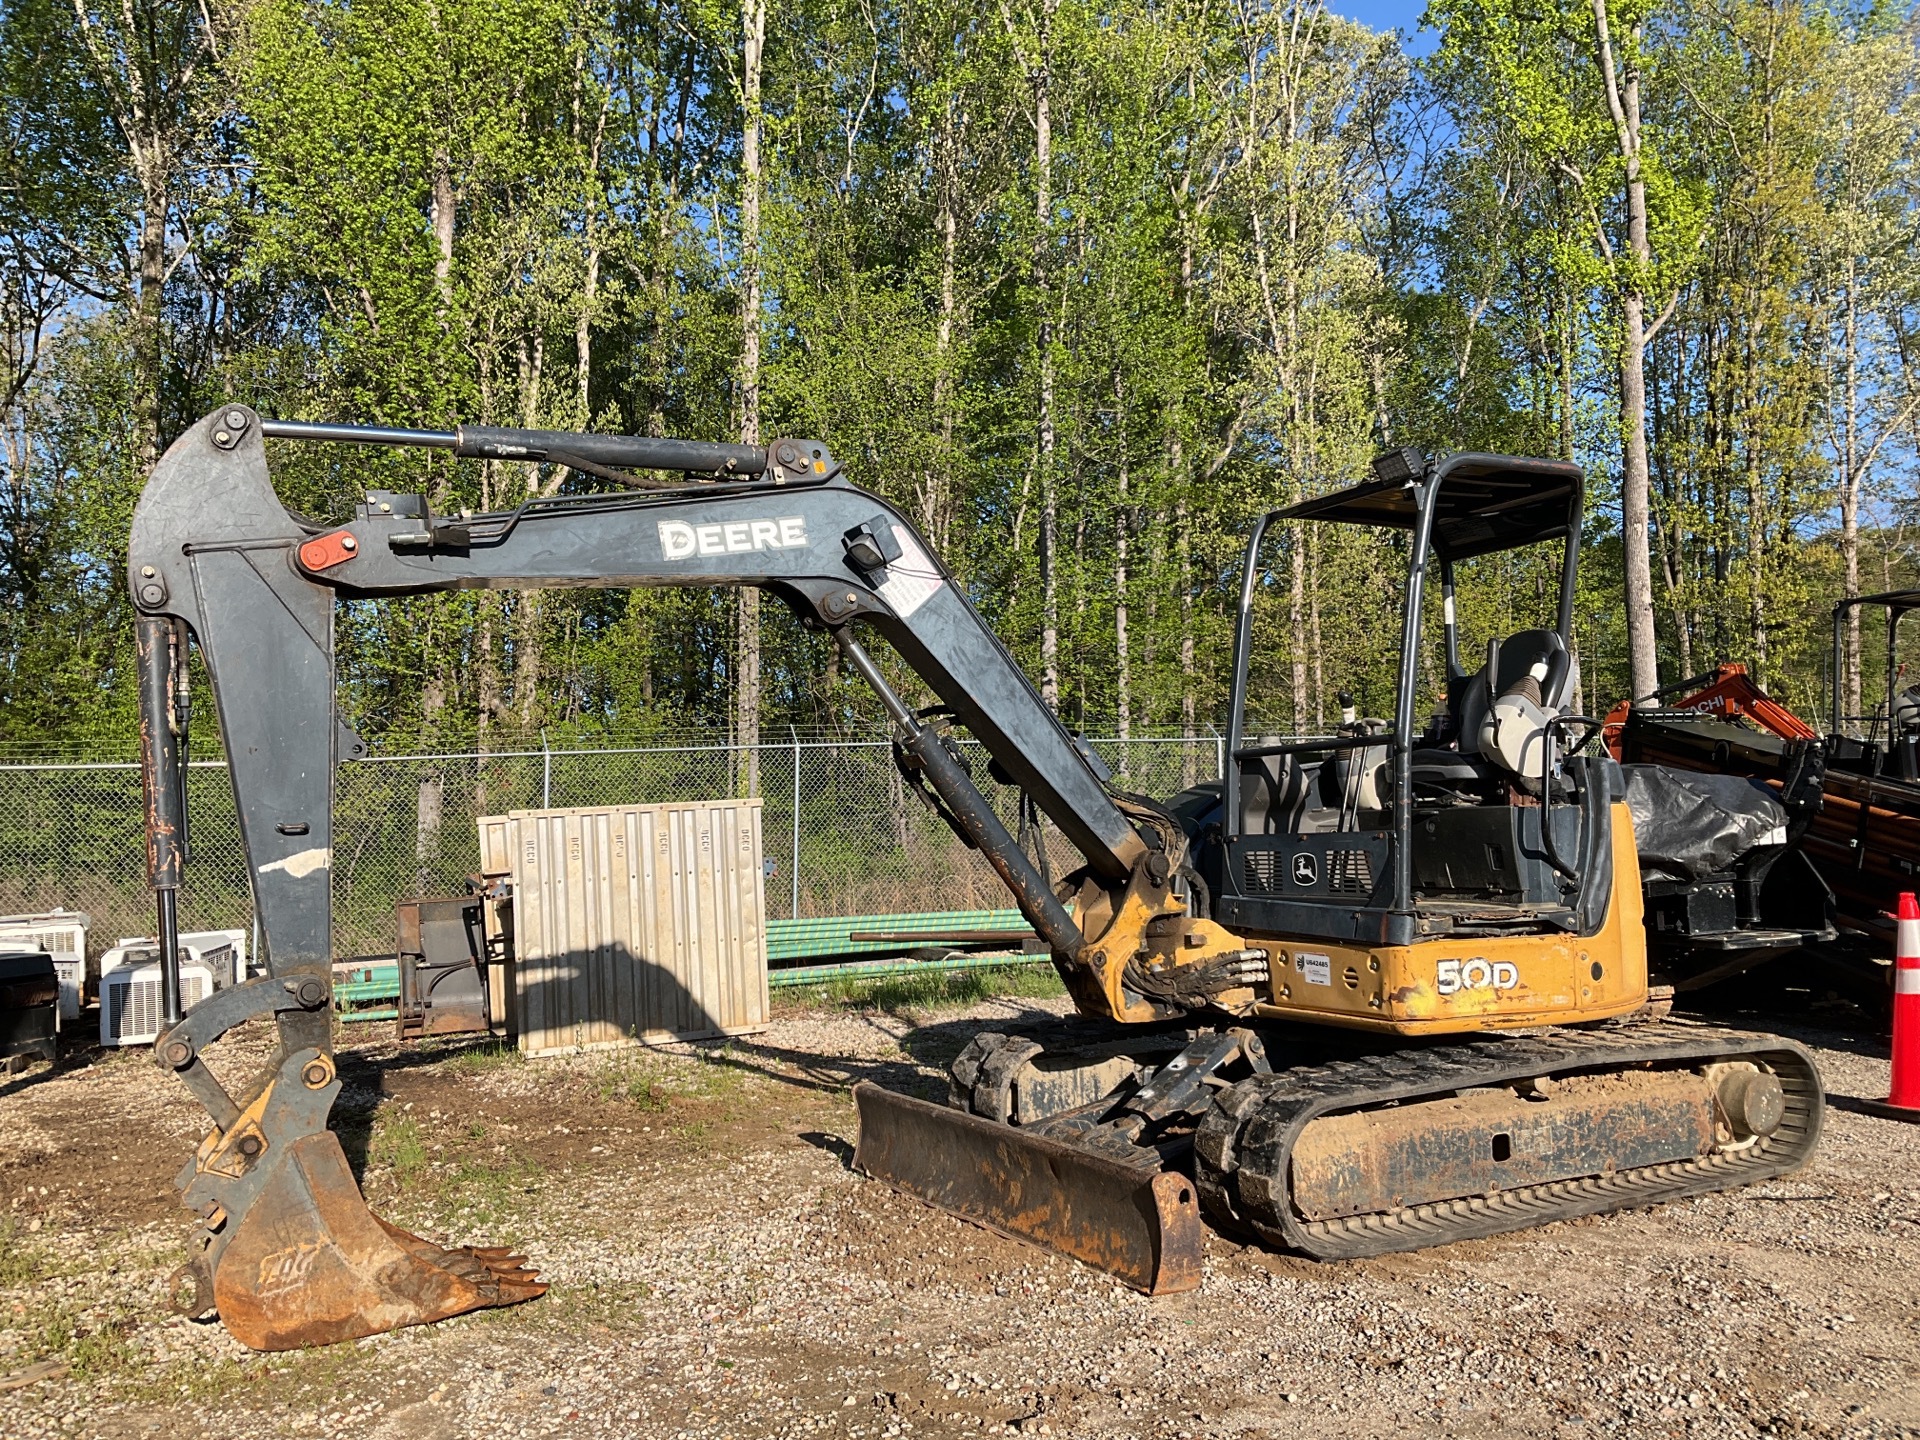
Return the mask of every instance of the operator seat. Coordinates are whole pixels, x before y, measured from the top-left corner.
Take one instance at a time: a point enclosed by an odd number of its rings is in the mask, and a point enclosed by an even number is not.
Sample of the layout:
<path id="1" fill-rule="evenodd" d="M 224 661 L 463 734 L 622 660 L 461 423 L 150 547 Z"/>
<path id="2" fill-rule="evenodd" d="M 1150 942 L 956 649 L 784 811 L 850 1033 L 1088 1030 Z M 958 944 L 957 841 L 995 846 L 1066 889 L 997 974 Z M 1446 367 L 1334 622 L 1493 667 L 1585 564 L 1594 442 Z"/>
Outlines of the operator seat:
<path id="1" fill-rule="evenodd" d="M 1493 686 L 1488 686 L 1486 664 L 1465 677 L 1457 677 L 1448 684 L 1448 711 L 1457 749 L 1417 748 L 1412 757 L 1412 775 L 1416 797 L 1441 800 L 1472 794 L 1499 777 L 1492 765 L 1479 754 L 1479 734 L 1489 709 L 1489 692 L 1498 697 L 1538 665 L 1544 662 L 1547 672 L 1541 684 L 1542 707 L 1550 711 L 1563 710 L 1577 670 L 1557 630 L 1531 629 L 1517 632 L 1500 644 Z"/>
<path id="2" fill-rule="evenodd" d="M 1302 766 L 1292 753 L 1243 756 L 1237 761 L 1239 768 L 1240 833 L 1249 835 L 1297 833 L 1298 823 L 1318 767 Z M 1272 740 L 1256 743 L 1278 743 Z"/>
<path id="3" fill-rule="evenodd" d="M 1550 712 L 1563 710 L 1573 674 L 1572 660 L 1558 632 L 1550 629 L 1531 629 L 1517 632 L 1500 644 L 1497 657 L 1498 671 L 1489 687 L 1485 664 L 1475 671 L 1459 695 L 1459 741 L 1462 752 L 1478 754 L 1479 734 L 1487 714 L 1490 696 L 1500 696 L 1538 664 L 1544 663 L 1548 671 L 1540 686 L 1542 707 Z"/>

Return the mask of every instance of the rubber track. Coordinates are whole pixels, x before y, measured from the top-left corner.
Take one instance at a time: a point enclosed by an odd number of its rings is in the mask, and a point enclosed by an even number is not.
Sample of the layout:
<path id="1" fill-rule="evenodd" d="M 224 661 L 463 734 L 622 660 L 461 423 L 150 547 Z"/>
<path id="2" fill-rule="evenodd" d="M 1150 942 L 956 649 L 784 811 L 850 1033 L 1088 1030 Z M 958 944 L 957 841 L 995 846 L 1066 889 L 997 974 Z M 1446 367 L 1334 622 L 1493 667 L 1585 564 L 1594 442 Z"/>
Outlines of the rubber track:
<path id="1" fill-rule="evenodd" d="M 1217 1223 L 1252 1232 L 1267 1243 L 1323 1259 L 1351 1259 L 1412 1250 L 1598 1213 L 1647 1206 L 1767 1179 L 1796 1168 L 1811 1156 L 1821 1130 L 1825 1101 L 1817 1069 L 1805 1048 L 1781 1037 L 1669 1021 L 1604 1031 L 1555 1030 L 1536 1036 L 1478 1041 L 1337 1060 L 1249 1078 L 1219 1096 L 1195 1138 L 1197 1181 L 1204 1206 Z M 1307 1125 L 1321 1116 L 1556 1074 L 1656 1066 L 1691 1066 L 1727 1059 L 1762 1061 L 1781 1080 L 1786 1102 L 1784 1119 L 1773 1135 L 1741 1150 L 1599 1176 L 1531 1185 L 1489 1195 L 1324 1221 L 1306 1221 L 1292 1211 L 1288 1169 L 1293 1145 Z"/>

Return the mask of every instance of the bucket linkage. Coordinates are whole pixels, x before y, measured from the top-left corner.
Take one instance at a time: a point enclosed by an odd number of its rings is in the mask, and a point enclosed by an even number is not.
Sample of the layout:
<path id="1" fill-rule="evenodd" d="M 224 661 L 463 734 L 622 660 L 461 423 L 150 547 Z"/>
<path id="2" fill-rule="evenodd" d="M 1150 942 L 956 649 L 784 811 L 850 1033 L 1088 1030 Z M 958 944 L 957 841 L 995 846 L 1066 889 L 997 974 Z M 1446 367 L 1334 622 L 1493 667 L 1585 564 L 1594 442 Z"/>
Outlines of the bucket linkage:
<path id="1" fill-rule="evenodd" d="M 329 1021 L 326 984 L 316 976 L 264 977 L 212 994 L 159 1038 L 155 1061 L 179 1075 L 214 1117 L 214 1125 L 176 1181 L 187 1206 L 202 1218 L 189 1261 L 175 1275 L 171 1289 L 174 1310 L 200 1319 L 217 1315 L 234 1337 L 256 1350 L 289 1350 L 352 1339 L 535 1298 L 547 1289 L 522 1257 L 502 1248 L 445 1248 L 389 1224 L 370 1212 L 327 1117 L 342 1085 L 325 1043 L 290 1046 L 300 1038 L 324 1038 Z M 241 1104 L 234 1101 L 200 1058 L 205 1047 L 245 1020 L 275 1013 L 282 1029 L 281 1056 Z"/>

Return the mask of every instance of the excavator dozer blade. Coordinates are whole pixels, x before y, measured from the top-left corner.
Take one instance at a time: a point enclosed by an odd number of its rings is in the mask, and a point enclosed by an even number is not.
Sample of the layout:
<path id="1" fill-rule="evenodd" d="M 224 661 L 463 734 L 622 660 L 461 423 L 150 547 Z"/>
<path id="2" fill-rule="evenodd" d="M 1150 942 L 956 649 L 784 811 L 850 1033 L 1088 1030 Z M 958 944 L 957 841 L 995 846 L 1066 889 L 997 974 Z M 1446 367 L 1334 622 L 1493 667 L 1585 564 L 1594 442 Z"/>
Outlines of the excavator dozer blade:
<path id="1" fill-rule="evenodd" d="M 1202 1276 L 1203 1230 L 1195 1187 L 1188 1177 L 1154 1166 L 1133 1166 L 1093 1151 L 861 1082 L 853 1088 L 861 1125 L 853 1164 L 857 1170 L 962 1218 L 1077 1259 L 1151 1295 L 1196 1289 Z"/>
<path id="2" fill-rule="evenodd" d="M 207 1217 L 199 1256 L 176 1278 L 176 1308 L 196 1316 L 215 1312 L 235 1339 L 256 1350 L 279 1351 L 329 1344 L 535 1298 L 547 1289 L 521 1257 L 501 1248 L 445 1248 L 384 1222 L 370 1212 L 336 1136 L 323 1126 L 337 1084 L 330 1063 L 314 1049 L 293 1056 L 277 1080 L 228 1130 L 211 1132 L 182 1178 L 188 1203 Z"/>

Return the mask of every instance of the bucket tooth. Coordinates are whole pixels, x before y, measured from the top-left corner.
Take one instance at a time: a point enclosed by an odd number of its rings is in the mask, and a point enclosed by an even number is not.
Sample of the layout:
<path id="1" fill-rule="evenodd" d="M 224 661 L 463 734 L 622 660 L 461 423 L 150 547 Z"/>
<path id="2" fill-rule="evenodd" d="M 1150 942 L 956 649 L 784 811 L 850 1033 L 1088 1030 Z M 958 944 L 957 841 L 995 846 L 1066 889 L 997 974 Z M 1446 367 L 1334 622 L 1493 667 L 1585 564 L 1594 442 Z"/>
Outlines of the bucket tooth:
<path id="1" fill-rule="evenodd" d="M 221 1253 L 214 1272 L 213 1297 L 223 1323 L 239 1341 L 257 1350 L 288 1350 L 347 1340 L 533 1298 L 547 1289 L 531 1273 L 468 1250 L 442 1247 L 378 1219 L 365 1205 L 336 1137 L 325 1131 L 299 1139 L 284 1151 Z"/>

